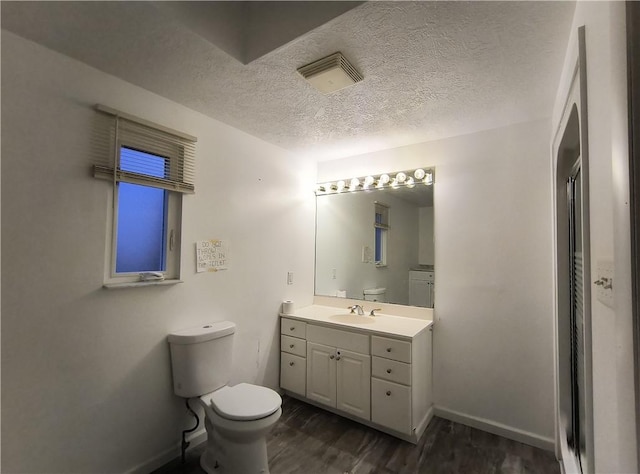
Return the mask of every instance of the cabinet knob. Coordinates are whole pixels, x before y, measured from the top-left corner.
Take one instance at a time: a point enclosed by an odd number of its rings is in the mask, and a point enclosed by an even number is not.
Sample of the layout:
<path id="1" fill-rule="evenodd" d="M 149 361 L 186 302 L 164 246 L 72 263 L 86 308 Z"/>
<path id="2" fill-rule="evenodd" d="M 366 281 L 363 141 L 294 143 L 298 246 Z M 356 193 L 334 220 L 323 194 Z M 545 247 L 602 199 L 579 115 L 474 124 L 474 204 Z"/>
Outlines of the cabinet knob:
<path id="1" fill-rule="evenodd" d="M 290 348 L 294 348 L 294 344 L 290 344 L 289 348 L 290 346 Z"/>
<path id="2" fill-rule="evenodd" d="M 391 394 L 391 391 L 387 391 L 386 394 L 388 396 L 392 395 Z"/>
<path id="3" fill-rule="evenodd" d="M 295 329 L 295 327 L 290 327 L 290 331 L 294 331 Z"/>
<path id="4" fill-rule="evenodd" d="M 330 355 L 330 359 L 334 359 L 336 357 L 334 355 Z"/>
<path id="5" fill-rule="evenodd" d="M 342 357 L 338 356 L 337 355 L 336 360 L 340 360 L 341 358 Z"/>
<path id="6" fill-rule="evenodd" d="M 387 352 L 391 352 L 391 348 L 387 348 L 386 351 Z"/>
<path id="7" fill-rule="evenodd" d="M 294 362 L 292 361 L 290 362 L 289 363 L 290 366 L 294 366 Z"/>
<path id="8" fill-rule="evenodd" d="M 386 371 L 389 375 L 392 371 L 392 369 L 387 369 Z"/>

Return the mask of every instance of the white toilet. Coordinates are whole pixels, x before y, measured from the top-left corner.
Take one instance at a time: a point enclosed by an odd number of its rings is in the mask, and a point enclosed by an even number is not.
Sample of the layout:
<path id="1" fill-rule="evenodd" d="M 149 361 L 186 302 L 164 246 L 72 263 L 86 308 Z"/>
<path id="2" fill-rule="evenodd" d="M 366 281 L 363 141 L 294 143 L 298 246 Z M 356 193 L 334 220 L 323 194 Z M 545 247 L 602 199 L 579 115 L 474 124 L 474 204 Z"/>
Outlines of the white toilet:
<path id="1" fill-rule="evenodd" d="M 367 301 L 386 302 L 386 288 L 379 287 L 377 288 L 369 288 L 363 290 L 364 300 Z"/>
<path id="2" fill-rule="evenodd" d="M 228 386 L 232 367 L 231 363 L 235 323 L 223 321 L 175 332 L 168 336 L 171 352 L 174 391 L 179 397 L 194 398 L 204 407 L 207 436 L 207 447 L 200 460 L 201 467 L 208 473 L 229 473 L 238 474 L 269 473 L 266 444 L 266 435 L 280 417 L 282 399 L 278 393 L 268 388 L 245 383 L 241 383 L 232 387 Z"/>

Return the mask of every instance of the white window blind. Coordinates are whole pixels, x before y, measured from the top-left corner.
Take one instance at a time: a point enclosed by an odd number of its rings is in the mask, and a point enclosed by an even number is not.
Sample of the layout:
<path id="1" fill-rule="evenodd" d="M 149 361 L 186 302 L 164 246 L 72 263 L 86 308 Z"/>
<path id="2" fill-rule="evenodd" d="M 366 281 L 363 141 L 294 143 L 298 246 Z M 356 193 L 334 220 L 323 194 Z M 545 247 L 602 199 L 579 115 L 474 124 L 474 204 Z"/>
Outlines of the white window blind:
<path id="1" fill-rule="evenodd" d="M 94 177 L 116 182 L 124 182 L 160 188 L 183 193 L 195 193 L 195 145 L 197 138 L 101 105 L 97 105 L 96 109 L 98 113 L 94 138 Z M 131 149 L 143 153 L 128 153 Z"/>

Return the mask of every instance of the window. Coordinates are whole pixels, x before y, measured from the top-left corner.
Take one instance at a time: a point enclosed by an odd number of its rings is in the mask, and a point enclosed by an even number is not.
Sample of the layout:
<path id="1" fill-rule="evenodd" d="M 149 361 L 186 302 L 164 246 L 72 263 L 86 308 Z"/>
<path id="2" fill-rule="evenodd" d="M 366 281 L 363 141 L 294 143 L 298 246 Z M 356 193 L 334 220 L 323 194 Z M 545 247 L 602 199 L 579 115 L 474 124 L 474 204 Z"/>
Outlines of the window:
<path id="1" fill-rule="evenodd" d="M 109 238 L 105 268 L 105 281 L 107 286 L 149 279 L 152 271 L 154 279 L 178 280 L 180 276 L 180 241 L 182 194 L 194 192 L 193 179 L 193 159 L 195 138 L 127 115 L 102 106 L 97 108 L 101 112 L 97 128 L 95 177 L 113 181 L 111 214 L 107 224 Z"/>
<path id="2" fill-rule="evenodd" d="M 376 266 L 387 266 L 387 246 L 389 225 L 389 207 L 386 205 L 376 201 L 374 204 L 375 205 L 374 228 L 374 239 L 375 257 L 374 257 Z"/>
<path id="3" fill-rule="evenodd" d="M 117 186 L 117 212 L 114 224 L 116 231 L 115 273 L 165 272 L 167 268 L 167 249 L 167 240 L 169 191 L 159 188 L 124 182 L 119 182 Z M 165 158 L 131 149 L 126 147 L 121 147 L 120 152 L 121 169 L 127 171 L 145 173 L 164 178 Z M 150 170 L 141 170 L 139 163 L 143 159 L 151 163 Z"/>

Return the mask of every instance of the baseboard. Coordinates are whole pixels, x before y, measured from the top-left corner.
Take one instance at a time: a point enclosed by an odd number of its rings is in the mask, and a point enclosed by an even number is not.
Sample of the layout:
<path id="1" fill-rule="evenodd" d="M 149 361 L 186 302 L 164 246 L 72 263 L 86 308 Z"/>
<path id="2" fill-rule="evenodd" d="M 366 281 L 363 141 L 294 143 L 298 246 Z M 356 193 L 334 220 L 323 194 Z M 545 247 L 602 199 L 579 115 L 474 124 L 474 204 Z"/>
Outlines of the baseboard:
<path id="1" fill-rule="evenodd" d="M 421 421 L 415 429 L 415 440 L 414 444 L 417 444 L 420 439 L 426 430 L 427 427 L 434 415 L 434 409 L 433 405 L 429 407 L 427 412 Z"/>
<path id="2" fill-rule="evenodd" d="M 526 444 L 546 450 L 555 451 L 555 442 L 553 438 L 548 438 L 489 420 L 476 417 L 437 406 L 434 409 L 434 414 L 442 418 L 446 419 L 475 428 Z"/>
<path id="3" fill-rule="evenodd" d="M 176 445 L 164 451 L 158 455 L 126 471 L 126 474 L 147 474 L 161 467 L 181 455 L 181 446 L 179 442 Z M 203 427 L 186 438 L 192 448 L 207 440 L 207 435 L 206 430 Z"/>

